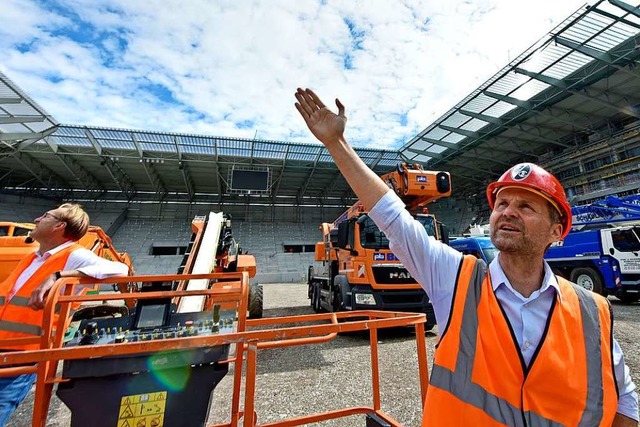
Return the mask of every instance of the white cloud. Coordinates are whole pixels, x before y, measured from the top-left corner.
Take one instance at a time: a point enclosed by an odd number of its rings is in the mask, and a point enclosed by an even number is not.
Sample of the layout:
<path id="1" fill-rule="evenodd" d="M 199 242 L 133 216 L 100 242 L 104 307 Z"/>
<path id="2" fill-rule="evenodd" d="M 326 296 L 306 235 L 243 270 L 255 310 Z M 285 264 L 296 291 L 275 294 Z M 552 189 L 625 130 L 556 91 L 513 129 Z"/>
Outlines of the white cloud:
<path id="1" fill-rule="evenodd" d="M 0 18 L 0 48 L 4 54 L 0 69 L 59 121 L 65 123 L 206 134 L 297 141 L 313 141 L 293 105 L 295 88 L 302 85 L 314 88 L 329 106 L 337 95 L 347 107 L 349 119 L 348 138 L 356 145 L 395 149 L 437 118 L 582 5 L 575 0 L 530 2 L 522 0 L 428 1 L 373 1 L 247 0 L 210 2 L 202 0 L 132 2 L 127 0 L 70 0 L 62 2 L 17 0 L 5 0 Z"/>

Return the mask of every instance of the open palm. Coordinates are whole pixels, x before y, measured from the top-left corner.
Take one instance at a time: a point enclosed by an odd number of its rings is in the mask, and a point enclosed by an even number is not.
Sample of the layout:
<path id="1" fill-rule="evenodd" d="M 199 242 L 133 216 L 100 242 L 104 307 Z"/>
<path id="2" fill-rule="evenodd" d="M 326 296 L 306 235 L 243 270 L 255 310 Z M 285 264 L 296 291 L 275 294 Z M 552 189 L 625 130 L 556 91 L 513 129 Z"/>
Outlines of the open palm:
<path id="1" fill-rule="evenodd" d="M 338 115 L 329 110 L 311 89 L 304 90 L 299 88 L 295 95 L 297 100 L 296 107 L 305 121 L 310 130 L 316 138 L 325 144 L 327 144 L 342 138 L 347 120 L 343 104 L 336 98 L 336 104 L 338 108 Z"/>

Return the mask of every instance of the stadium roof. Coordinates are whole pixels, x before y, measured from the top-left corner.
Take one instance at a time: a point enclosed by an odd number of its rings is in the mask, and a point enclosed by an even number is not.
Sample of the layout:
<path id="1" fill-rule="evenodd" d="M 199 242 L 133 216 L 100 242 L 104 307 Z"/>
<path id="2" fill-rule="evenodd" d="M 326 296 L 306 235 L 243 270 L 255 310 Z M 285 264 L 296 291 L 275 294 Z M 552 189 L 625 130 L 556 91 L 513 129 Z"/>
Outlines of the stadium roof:
<path id="1" fill-rule="evenodd" d="M 618 0 L 603 0 L 576 12 L 445 114 L 405 144 L 401 150 L 410 161 L 425 163 L 428 168 L 449 170 L 456 179 L 454 186 L 459 191 L 475 192 L 484 188 L 488 182 L 513 164 L 522 161 L 538 161 L 541 155 L 557 153 L 577 147 L 589 141 L 589 137 L 602 139 L 617 131 L 625 121 L 637 121 L 640 117 L 640 9 Z"/>
<path id="2" fill-rule="evenodd" d="M 407 143 L 398 151 L 356 148 L 357 153 L 378 173 L 389 171 L 399 161 L 424 163 L 428 169 L 451 171 L 455 195 L 469 195 L 482 190 L 486 184 L 516 162 L 530 161 L 580 147 L 594 138 L 607 137 L 626 123 L 640 119 L 640 9 L 618 0 L 601 0 L 577 12 Z M 194 203 L 243 203 L 259 201 L 275 204 L 348 205 L 354 196 L 322 145 L 90 127 L 59 124 L 0 72 L 0 190 L 74 200 L 163 201 Z M 238 191 L 233 188 L 231 177 L 233 170 L 269 171 L 268 191 Z"/>
<path id="3" fill-rule="evenodd" d="M 323 145 L 207 136 L 65 125 L 57 125 L 52 133 L 38 141 L 27 140 L 16 143 L 12 151 L 6 150 L 6 155 L 23 160 L 19 166 L 13 162 L 15 172 L 10 187 L 45 186 L 67 197 L 68 189 L 73 189 L 73 199 L 130 200 L 155 200 L 209 203 L 234 203 L 245 199 L 247 194 L 276 204 L 328 204 L 343 205 L 350 202 L 352 194 Z M 373 170 L 388 171 L 402 160 L 397 151 L 358 148 L 357 152 Z M 246 191 L 232 185 L 232 170 L 265 171 L 269 174 L 268 190 Z M 26 171 L 18 171 L 18 167 L 28 161 L 32 166 Z M 0 158 L 0 169 L 4 165 Z"/>

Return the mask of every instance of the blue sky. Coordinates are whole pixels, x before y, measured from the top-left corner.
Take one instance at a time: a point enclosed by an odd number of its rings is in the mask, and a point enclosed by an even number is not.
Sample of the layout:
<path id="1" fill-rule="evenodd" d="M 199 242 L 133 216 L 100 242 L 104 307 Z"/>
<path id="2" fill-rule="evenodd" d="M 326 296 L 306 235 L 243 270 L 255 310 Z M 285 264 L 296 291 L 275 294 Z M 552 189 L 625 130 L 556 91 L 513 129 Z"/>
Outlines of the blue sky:
<path id="1" fill-rule="evenodd" d="M 74 0 L 62 1 L 2 0 L 0 18 L 0 69 L 61 123 L 303 142 L 314 142 L 294 107 L 293 94 L 298 86 L 313 88 L 329 106 L 337 96 L 346 106 L 349 119 L 347 137 L 355 146 L 397 149 L 583 5 L 581 0 L 481 0 L 465 1 L 443 0 L 338 0 L 233 0 L 225 1 L 203 0 Z"/>

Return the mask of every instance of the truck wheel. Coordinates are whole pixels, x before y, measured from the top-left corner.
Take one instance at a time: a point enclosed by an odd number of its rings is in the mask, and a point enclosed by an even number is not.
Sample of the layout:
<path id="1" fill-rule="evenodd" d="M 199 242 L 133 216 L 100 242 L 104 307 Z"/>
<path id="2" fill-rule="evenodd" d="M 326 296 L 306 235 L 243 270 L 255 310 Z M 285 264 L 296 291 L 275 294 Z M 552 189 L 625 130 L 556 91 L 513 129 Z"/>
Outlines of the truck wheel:
<path id="1" fill-rule="evenodd" d="M 312 299 L 312 290 L 313 284 L 312 280 L 314 273 L 314 268 L 313 266 L 309 266 L 307 275 L 308 293 L 308 298 Z"/>
<path id="2" fill-rule="evenodd" d="M 258 284 L 251 284 L 249 290 L 249 299 L 248 304 L 249 318 L 255 319 L 256 318 L 262 318 L 263 314 L 263 289 L 262 285 Z"/>
<path id="3" fill-rule="evenodd" d="M 333 304 L 333 312 L 338 312 L 342 311 L 342 296 L 339 290 L 334 293 Z"/>
<path id="4" fill-rule="evenodd" d="M 570 280 L 574 283 L 588 290 L 602 295 L 603 293 L 602 280 L 598 272 L 592 268 L 588 267 L 583 268 L 577 268 L 572 271 L 570 276 Z"/>
<path id="5" fill-rule="evenodd" d="M 313 284 L 315 285 L 312 285 L 312 292 L 311 305 L 315 313 L 320 313 L 321 311 L 320 298 L 320 293 L 319 288 L 317 284 Z"/>

